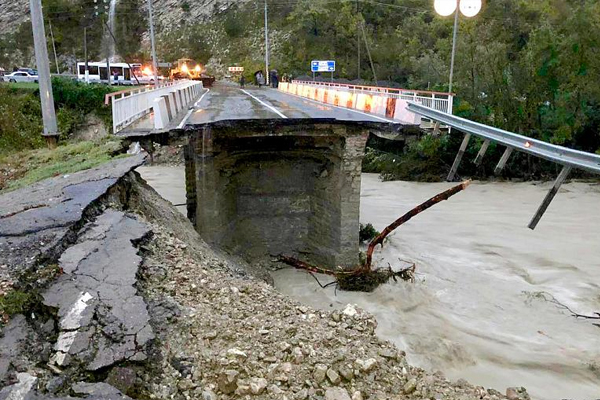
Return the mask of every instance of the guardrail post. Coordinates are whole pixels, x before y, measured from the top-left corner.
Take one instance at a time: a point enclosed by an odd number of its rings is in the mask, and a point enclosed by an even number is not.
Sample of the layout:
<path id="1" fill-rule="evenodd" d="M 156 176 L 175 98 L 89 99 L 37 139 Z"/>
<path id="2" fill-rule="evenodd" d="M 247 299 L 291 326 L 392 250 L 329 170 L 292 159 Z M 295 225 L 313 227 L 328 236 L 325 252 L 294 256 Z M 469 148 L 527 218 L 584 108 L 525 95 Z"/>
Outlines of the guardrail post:
<path id="1" fill-rule="evenodd" d="M 490 143 L 490 139 L 485 139 L 476 157 L 474 162 L 476 166 L 477 166 L 481 165 L 482 161 L 483 158 L 488 148 Z"/>
<path id="2" fill-rule="evenodd" d="M 544 214 L 551 202 L 557 193 L 561 186 L 568 176 L 572 168 L 569 166 L 565 165 L 556 179 L 552 187 L 547 194 L 528 226 L 533 231 Z"/>
<path id="3" fill-rule="evenodd" d="M 172 109 L 173 114 L 177 114 L 179 112 L 180 108 L 178 95 L 176 90 L 174 90 L 169 92 L 169 96 L 172 100 L 172 102 L 171 103 L 173 108 Z"/>
<path id="4" fill-rule="evenodd" d="M 117 111 L 115 107 L 115 97 L 114 95 L 111 99 L 111 103 L 113 120 L 113 132 L 111 133 L 116 134 L 117 132 L 117 126 L 118 120 L 116 116 L 117 115 Z"/>
<path id="5" fill-rule="evenodd" d="M 453 181 L 458 168 L 468 144 L 471 136 L 471 134 L 467 133 L 465 135 L 453 164 L 446 180 L 450 182 Z"/>
<path id="6" fill-rule="evenodd" d="M 504 168 L 509 158 L 512 153 L 513 149 L 512 147 L 507 147 L 501 158 L 494 171 L 494 172 L 497 176 Z"/>
<path id="7" fill-rule="evenodd" d="M 162 96 L 158 98 L 154 99 L 153 103 L 154 117 L 154 125 L 155 129 L 163 129 L 168 126 L 170 120 L 169 120 L 167 108 L 165 100 Z"/>
<path id="8" fill-rule="evenodd" d="M 171 101 L 171 96 L 170 96 L 167 94 L 163 95 L 160 97 L 164 98 L 168 115 L 169 121 L 173 120 L 175 114 L 173 113 Z"/>

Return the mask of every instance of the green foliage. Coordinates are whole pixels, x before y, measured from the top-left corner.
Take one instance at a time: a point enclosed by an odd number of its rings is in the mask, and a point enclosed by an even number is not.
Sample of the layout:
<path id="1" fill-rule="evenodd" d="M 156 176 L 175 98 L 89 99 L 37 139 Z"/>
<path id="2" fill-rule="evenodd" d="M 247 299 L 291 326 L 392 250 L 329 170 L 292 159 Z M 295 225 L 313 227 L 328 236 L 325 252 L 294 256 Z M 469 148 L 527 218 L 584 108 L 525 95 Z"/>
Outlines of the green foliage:
<path id="1" fill-rule="evenodd" d="M 94 113 L 101 118 L 107 127 L 111 126 L 111 115 L 109 107 L 104 106 L 105 96 L 113 91 L 111 87 L 99 84 L 86 84 L 75 80 L 62 78 L 53 78 L 52 83 L 55 105 L 58 110 L 57 115 L 59 123 L 59 129 L 62 135 L 68 136 L 75 131 L 78 125 L 82 123 L 87 114 Z"/>
<path id="2" fill-rule="evenodd" d="M 237 10 L 237 8 L 229 11 L 226 15 L 223 22 L 223 27 L 225 32 L 229 38 L 237 38 L 241 36 L 244 32 L 244 26 L 245 20 L 241 14 Z"/>
<path id="3" fill-rule="evenodd" d="M 0 296 L 0 315 L 5 316 L 11 316 L 17 314 L 23 313 L 30 309 L 34 304 L 35 300 L 35 296 L 30 293 L 26 292 L 15 290 L 9 292 L 3 296 Z"/>
<path id="4" fill-rule="evenodd" d="M 592 152 L 600 151 L 600 3 L 596 0 L 497 0 L 484 2 L 483 12 L 473 18 L 460 18 L 453 89 L 457 94 L 454 111 L 457 115 L 536 138 Z M 310 76 L 309 60 L 331 58 L 337 61 L 336 78 L 371 83 L 373 76 L 365 47 L 368 42 L 379 84 L 412 89 L 447 90 L 452 43 L 453 18 L 435 15 L 431 0 L 414 0 L 369 2 L 299 0 L 295 2 L 270 2 L 271 66 L 295 77 Z M 223 67 L 236 64 L 244 67 L 248 82 L 253 72 L 263 68 L 263 11 L 255 2 L 239 2 L 225 11 L 217 8 L 209 21 L 171 27 L 158 36 L 158 53 L 166 62 L 188 57 L 205 64 L 211 59 L 214 63 Z M 453 133 L 450 138 L 421 143 L 410 148 L 402 157 L 371 153 L 367 168 L 386 171 L 387 177 L 430 179 L 445 175 L 460 142 L 460 136 Z M 43 0 L 51 17 L 59 55 L 74 55 L 82 59 L 81 26 L 90 23 L 90 58 L 98 58 L 102 49 L 99 26 L 89 16 L 94 0 Z M 117 16 L 118 36 L 126 42 L 120 50 L 126 57 L 143 58 L 139 43 L 146 25 L 141 0 L 120 1 Z M 0 64 L 9 59 L 6 55 L 16 51 L 26 59 L 32 58 L 31 25 L 25 22 L 17 34 L 0 36 Z M 506 173 L 528 176 L 555 171 L 543 162 L 519 155 L 512 158 Z M 485 176 L 493 171 L 492 160 L 503 151 L 492 146 L 480 169 L 466 162 L 461 165 L 461 171 Z M 197 4 L 181 0 L 182 10 L 190 9 Z M 476 149 L 472 143 L 467 150 L 467 157 L 474 156 Z M 62 13 L 62 9 L 72 10 L 68 18 Z M 64 115 L 65 127 L 71 120 Z"/>
<path id="5" fill-rule="evenodd" d="M 359 241 L 362 243 L 369 242 L 380 234 L 373 226 L 371 223 L 369 223 L 365 225 L 361 223 L 360 225 L 359 236 Z"/>
<path id="6" fill-rule="evenodd" d="M 141 12 L 142 8 L 143 0 L 129 0 L 117 2 L 115 30 L 114 34 L 116 38 L 116 52 L 125 60 L 132 62 L 143 62 L 147 59 L 140 45 L 144 34 L 148 25 L 146 17 L 146 13 Z"/>
<path id="7" fill-rule="evenodd" d="M 384 180 L 414 180 L 432 182 L 438 181 L 442 178 L 443 170 L 443 166 L 446 162 L 443 158 L 443 154 L 450 153 L 446 150 L 447 144 L 447 137 L 440 137 L 426 136 L 419 140 L 412 142 L 407 148 L 405 153 L 401 155 L 389 153 L 377 150 L 368 147 L 363 162 L 363 172 L 371 172 L 380 173 Z"/>
<path id="8" fill-rule="evenodd" d="M 0 154 L 7 152 L 39 147 L 44 143 L 41 135 L 43 128 L 41 117 L 41 108 L 39 99 L 30 92 L 25 92 L 10 88 L 9 89 L 0 84 Z"/>
<path id="9" fill-rule="evenodd" d="M 187 1 L 183 1 L 185 2 L 182 2 L 181 7 L 182 10 L 187 13 L 188 12 L 190 11 L 190 5 Z"/>
<path id="10" fill-rule="evenodd" d="M 0 85 L 0 149 L 0 155 L 28 149 L 34 149 L 42 146 L 44 142 L 42 137 L 43 127 L 39 94 L 39 90 L 34 87 L 20 88 L 16 85 Z M 110 87 L 102 85 L 89 85 L 69 79 L 61 78 L 52 78 L 52 84 L 59 130 L 63 139 L 68 138 L 84 120 L 86 115 L 94 113 L 101 118 L 107 127 L 112 126 L 110 109 L 104 106 L 104 96 L 112 91 Z"/>

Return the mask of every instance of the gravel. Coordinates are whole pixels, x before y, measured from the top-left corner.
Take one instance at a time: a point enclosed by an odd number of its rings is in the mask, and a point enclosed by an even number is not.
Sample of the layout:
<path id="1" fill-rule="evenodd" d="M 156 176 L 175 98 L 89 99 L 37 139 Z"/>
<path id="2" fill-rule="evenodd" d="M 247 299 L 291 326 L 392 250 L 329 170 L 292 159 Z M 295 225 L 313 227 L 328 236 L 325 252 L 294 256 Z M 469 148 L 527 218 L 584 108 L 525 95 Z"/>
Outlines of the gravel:
<path id="1" fill-rule="evenodd" d="M 143 283 L 141 289 L 150 306 L 151 321 L 158 338 L 151 370 L 144 375 L 147 397 L 154 399 L 232 399 L 237 398 L 346 400 L 351 399 L 494 399 L 505 398 L 496 392 L 473 386 L 465 382 L 452 383 L 439 373 L 432 374 L 409 365 L 403 352 L 375 336 L 376 320 L 355 305 L 348 305 L 343 311 L 323 312 L 294 302 L 263 281 L 230 273 L 227 259 L 206 248 L 192 256 L 188 250 L 188 245 L 164 227 L 153 225 L 154 237 L 144 248 Z M 518 395 L 526 399 L 526 392 Z"/>

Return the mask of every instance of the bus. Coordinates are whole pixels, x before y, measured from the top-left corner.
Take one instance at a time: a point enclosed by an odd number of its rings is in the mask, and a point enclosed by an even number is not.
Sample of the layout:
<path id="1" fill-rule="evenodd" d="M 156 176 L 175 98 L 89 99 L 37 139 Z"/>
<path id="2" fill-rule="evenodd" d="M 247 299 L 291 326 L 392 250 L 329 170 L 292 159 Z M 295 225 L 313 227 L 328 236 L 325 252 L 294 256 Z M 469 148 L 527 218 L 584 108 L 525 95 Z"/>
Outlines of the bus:
<path id="1" fill-rule="evenodd" d="M 111 83 L 117 85 L 130 85 L 137 84 L 132 74 L 131 68 L 135 70 L 140 68 L 142 64 L 110 63 L 110 75 Z M 108 83 L 107 65 L 106 62 L 88 62 L 88 81 L 91 83 Z M 77 62 L 77 80 L 86 82 L 85 62 Z"/>

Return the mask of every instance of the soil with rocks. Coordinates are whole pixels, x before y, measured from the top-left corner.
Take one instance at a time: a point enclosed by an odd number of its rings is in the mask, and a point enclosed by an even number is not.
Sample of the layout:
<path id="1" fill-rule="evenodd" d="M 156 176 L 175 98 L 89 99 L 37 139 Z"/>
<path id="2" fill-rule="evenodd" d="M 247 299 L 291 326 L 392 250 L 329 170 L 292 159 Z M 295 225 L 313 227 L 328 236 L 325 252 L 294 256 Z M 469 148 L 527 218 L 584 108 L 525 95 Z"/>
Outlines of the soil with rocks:
<path id="1" fill-rule="evenodd" d="M 23 343 L 7 346 L 21 349 L 18 354 L 0 348 L 0 360 L 7 359 L 6 372 L 13 383 L 0 391 L 0 398 L 64 398 L 70 396 L 100 399 L 127 398 L 150 399 L 316 399 L 320 400 L 399 399 L 498 399 L 506 397 L 496 391 L 474 386 L 463 380 L 449 382 L 440 372 L 430 373 L 409 365 L 403 352 L 375 335 L 376 319 L 352 304 L 339 311 L 318 311 L 287 298 L 268 283 L 265 270 L 260 274 L 242 261 L 210 247 L 201 239 L 189 221 L 134 173 L 126 174 L 95 207 L 103 211 L 97 218 L 89 214 L 89 220 L 58 261 L 62 274 L 49 290 L 54 297 L 46 295 L 46 313 L 43 320 L 15 315 L 12 325 L 24 331 L 22 335 L 4 333 L 4 341 L 15 337 Z M 84 311 L 73 327 L 66 323 L 72 312 L 53 288 L 58 284 L 70 286 L 75 278 L 84 283 L 89 293 L 98 293 L 98 299 L 87 305 L 85 297 L 79 303 Z M 95 259 L 113 248 L 126 251 L 130 260 L 116 257 L 102 266 L 103 275 L 93 276 Z M 115 280 L 110 269 L 123 262 L 129 269 L 124 279 Z M 506 393 L 511 400 L 529 398 L 524 390 L 511 388 Z M 104 296 L 110 287 L 125 287 L 128 294 Z M 127 313 L 127 299 L 134 299 L 140 312 Z M 140 344 L 140 331 L 136 326 L 148 330 Z M 78 341 L 65 343 L 69 337 L 78 337 Z M 60 363 L 52 362 L 52 357 L 61 356 Z M 139 232 L 130 233 L 129 225 L 134 226 Z M 66 356 L 72 356 L 72 362 L 64 362 Z M 101 248 L 105 242 L 114 247 Z M 137 255 L 129 249 L 136 246 Z"/>
<path id="2" fill-rule="evenodd" d="M 145 395 L 154 399 L 224 399 L 247 398 L 282 399 L 432 399 L 497 399 L 505 397 L 496 391 L 473 386 L 463 380 L 449 382 L 440 372 L 432 373 L 410 366 L 403 353 L 390 343 L 379 339 L 375 334 L 377 323 L 375 318 L 352 304 L 342 311 L 322 312 L 300 304 L 284 296 L 263 280 L 244 273 L 244 269 L 230 264 L 228 257 L 217 253 L 207 246 L 187 241 L 196 235 L 195 230 L 186 234 L 171 231 L 168 224 L 151 223 L 154 237 L 143 248 L 142 282 L 140 288 L 148 304 L 151 320 L 157 339 L 149 371 L 144 374 Z M 188 230 L 192 225 L 176 223 L 178 229 Z M 520 388 L 517 397 L 527 397 Z"/>

